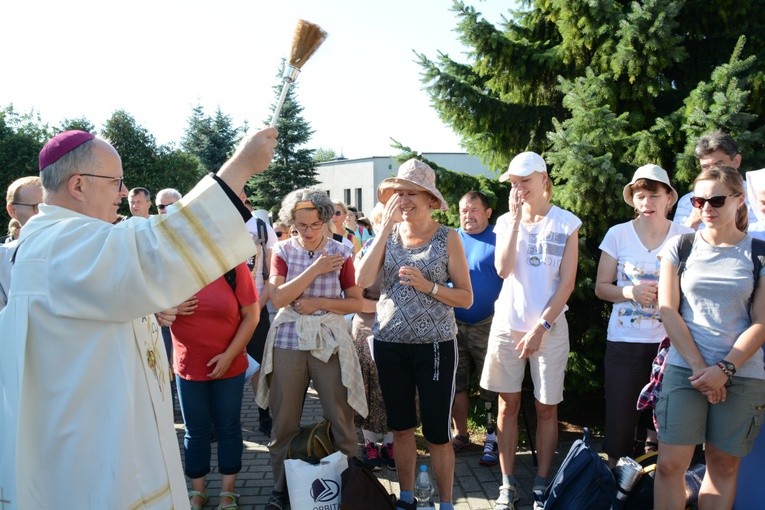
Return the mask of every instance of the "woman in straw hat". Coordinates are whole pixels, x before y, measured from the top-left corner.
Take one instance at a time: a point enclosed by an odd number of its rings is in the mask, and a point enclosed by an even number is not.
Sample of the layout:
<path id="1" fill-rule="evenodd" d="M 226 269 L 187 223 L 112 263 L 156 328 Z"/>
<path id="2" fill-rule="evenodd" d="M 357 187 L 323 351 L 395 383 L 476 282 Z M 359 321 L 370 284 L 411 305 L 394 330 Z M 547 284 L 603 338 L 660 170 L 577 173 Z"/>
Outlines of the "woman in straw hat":
<path id="1" fill-rule="evenodd" d="M 413 493 L 417 452 L 414 433 L 417 423 L 415 391 L 418 395 L 424 436 L 428 443 L 442 510 L 451 510 L 454 469 L 454 453 L 451 444 L 450 414 L 457 358 L 456 329 L 453 307 L 470 307 L 473 297 L 465 254 L 457 232 L 441 225 L 431 217 L 432 209 L 446 210 L 447 204 L 435 185 L 435 173 L 426 163 L 412 159 L 400 166 L 396 177 L 386 179 L 378 186 L 378 198 L 385 206 L 380 230 L 357 268 L 357 284 L 363 288 L 371 286 L 382 270 L 382 282 L 374 328 L 374 353 L 389 426 L 394 432 L 395 454 L 401 492 L 397 507 L 402 510 L 414 510 L 416 503 Z"/>
<path id="2" fill-rule="evenodd" d="M 696 232 L 682 272 L 678 276 L 680 237 L 670 240 L 660 253 L 660 273 L 658 299 L 660 314 L 671 343 L 666 360 L 657 410 L 659 449 L 654 490 L 654 509 L 683 508 L 686 500 L 685 474 L 697 444 L 705 443 L 706 471 L 698 499 L 700 508 L 729 509 L 733 507 L 740 459 L 750 452 L 765 417 L 765 371 L 761 350 L 765 336 L 765 267 L 760 268 L 758 280 L 753 273 L 752 237 L 747 234 L 748 216 L 742 176 L 732 167 L 716 167 L 702 171 L 695 181 L 692 205 L 697 209 L 706 228 Z"/>
<path id="3" fill-rule="evenodd" d="M 509 212 L 498 218 L 495 230 L 497 236 L 495 258 L 496 271 L 504 280 L 495 308 L 486 356 L 480 383 L 481 387 L 499 394 L 497 433 L 502 480 L 494 510 L 512 510 L 519 498 L 518 483 L 514 476 L 515 458 L 518 436 L 518 418 L 525 367 L 528 361 L 533 382 L 537 420 L 538 471 L 533 486 L 535 494 L 545 489 L 548 484 L 558 437 L 557 405 L 563 400 L 563 381 L 569 350 L 568 327 L 565 317 L 566 303 L 574 287 L 578 261 L 578 232 L 581 222 L 576 216 L 551 204 L 552 184 L 543 158 L 534 152 L 524 152 L 513 158 L 507 171 L 500 178 L 500 182 L 510 181 L 512 186 L 509 199 Z"/>
<path id="4" fill-rule="evenodd" d="M 311 380 L 318 394 L 325 418 L 330 421 L 335 445 L 346 455 L 357 455 L 357 445 L 354 412 L 366 417 L 367 407 L 360 367 L 344 316 L 362 310 L 362 291 L 356 284 L 352 249 L 325 236 L 324 231 L 334 212 L 334 207 L 326 192 L 318 189 L 306 188 L 293 191 L 284 198 L 279 215 L 280 220 L 293 225 L 299 234 L 274 245 L 268 286 L 272 304 L 279 309 L 267 336 L 257 393 L 257 404 L 263 408 L 271 407 L 273 416 L 271 439 L 269 447 L 274 486 L 265 510 L 281 510 L 288 505 L 284 464 L 290 442 L 299 429 L 306 387 Z"/>
<path id="5" fill-rule="evenodd" d="M 615 467 L 619 458 L 644 453 L 632 451 L 641 414 L 634 406 L 642 388 L 649 382 L 653 359 L 666 332 L 659 316 L 657 299 L 658 295 L 659 263 L 657 255 L 669 239 L 679 234 L 693 232 L 691 228 L 671 222 L 668 218 L 670 210 L 677 201 L 678 194 L 671 185 L 666 171 L 657 165 L 649 164 L 637 169 L 630 182 L 623 189 L 624 201 L 635 210 L 635 219 L 613 226 L 607 232 L 600 246 L 602 251 L 598 267 L 595 292 L 599 298 L 614 303 L 608 326 L 605 361 L 606 438 L 603 448 L 608 455 L 610 467 Z M 640 425 L 642 430 L 649 428 L 645 450 L 656 449 L 656 436 L 650 414 L 644 412 Z"/>

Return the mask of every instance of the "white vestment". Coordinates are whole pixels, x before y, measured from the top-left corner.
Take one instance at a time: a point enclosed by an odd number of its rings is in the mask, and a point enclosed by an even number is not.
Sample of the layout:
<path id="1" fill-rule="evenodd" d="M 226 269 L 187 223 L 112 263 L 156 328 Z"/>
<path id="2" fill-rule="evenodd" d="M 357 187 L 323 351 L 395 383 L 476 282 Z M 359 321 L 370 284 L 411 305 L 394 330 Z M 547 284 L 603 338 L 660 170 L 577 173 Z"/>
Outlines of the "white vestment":
<path id="1" fill-rule="evenodd" d="M 14 240 L 1 245 L 0 246 L 0 310 L 2 310 L 7 302 L 7 298 L 9 290 L 10 280 L 10 273 L 12 265 L 11 260 L 18 241 Z"/>
<path id="2" fill-rule="evenodd" d="M 2 407 L 0 451 L 0 496 L 6 509 L 151 509 L 190 508 L 174 425 L 168 366 L 161 334 L 152 313 L 175 306 L 252 254 L 253 245 L 239 213 L 218 183 L 208 176 L 166 215 L 130 220 L 114 225 L 59 207 L 40 205 L 40 212 L 24 226 L 12 274 L 9 302 L 0 315 L 0 394 Z"/>

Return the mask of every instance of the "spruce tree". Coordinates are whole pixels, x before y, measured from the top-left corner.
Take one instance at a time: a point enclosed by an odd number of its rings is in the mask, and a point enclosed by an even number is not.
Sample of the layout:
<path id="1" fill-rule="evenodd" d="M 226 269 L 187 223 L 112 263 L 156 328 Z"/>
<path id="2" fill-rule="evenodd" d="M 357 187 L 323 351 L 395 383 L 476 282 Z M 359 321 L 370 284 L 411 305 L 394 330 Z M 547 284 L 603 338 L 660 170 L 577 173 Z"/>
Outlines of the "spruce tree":
<path id="1" fill-rule="evenodd" d="M 301 115 L 303 108 L 295 98 L 298 83 L 291 86 L 288 92 L 279 118 L 276 125 L 279 132 L 279 138 L 274 154 L 274 160 L 266 171 L 251 178 L 247 186 L 248 194 L 256 207 L 264 209 L 276 214 L 284 196 L 296 189 L 314 185 L 318 183 L 314 166 L 314 150 L 304 147 L 314 132 L 307 121 Z M 272 112 L 283 85 L 284 61 L 276 78 L 280 82 L 274 87 L 275 99 Z M 271 121 L 270 117 L 264 121 L 267 125 Z"/>
<path id="2" fill-rule="evenodd" d="M 459 62 L 442 53 L 434 59 L 418 53 L 425 87 L 440 118 L 462 137 L 463 145 L 492 168 L 503 169 L 517 152 L 534 149 L 546 158 L 555 187 L 553 202 L 577 214 L 583 220 L 577 288 L 569 301 L 572 351 L 569 373 L 579 391 L 602 383 L 595 371 L 602 358 L 609 305 L 595 298 L 593 288 L 600 242 L 609 226 L 628 220 L 632 215 L 620 192 L 638 166 L 654 162 L 666 169 L 681 195 L 699 171 L 692 151 L 698 136 L 721 127 L 740 142 L 746 169 L 762 167 L 765 124 L 763 92 L 765 81 L 765 10 L 760 2 L 661 0 L 525 0 L 497 26 L 482 18 L 477 10 L 461 1 L 454 2 L 460 40 L 469 48 L 466 62 Z M 507 204 L 499 201 L 497 214 L 507 211 Z"/>

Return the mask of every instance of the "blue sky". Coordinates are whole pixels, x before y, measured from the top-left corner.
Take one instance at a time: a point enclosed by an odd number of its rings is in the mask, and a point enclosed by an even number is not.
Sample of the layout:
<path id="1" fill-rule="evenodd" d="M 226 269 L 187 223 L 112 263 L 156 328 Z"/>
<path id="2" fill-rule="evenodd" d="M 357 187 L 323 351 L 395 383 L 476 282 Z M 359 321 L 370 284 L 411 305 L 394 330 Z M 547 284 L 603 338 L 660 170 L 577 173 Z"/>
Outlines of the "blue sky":
<path id="1" fill-rule="evenodd" d="M 262 125 L 275 99 L 273 90 L 281 57 L 288 58 L 295 25 L 300 17 L 318 24 L 330 34 L 324 44 L 305 65 L 297 82 L 297 99 L 304 108 L 303 115 L 316 132 L 308 146 L 335 150 L 350 158 L 391 155 L 395 152 L 390 146 L 391 137 L 421 152 L 461 152 L 457 136 L 443 124 L 429 104 L 412 49 L 434 58 L 439 50 L 463 61 L 465 49 L 456 38 L 457 15 L 450 10 L 452 0 L 284 0 L 275 3 L 256 0 L 177 1 L 167 0 L 116 2 L 110 0 L 70 2 L 31 0 L 1 3 L 0 66 L 0 106 L 12 105 L 21 112 L 33 110 L 53 126 L 64 119 L 85 116 L 99 127 L 116 109 L 125 109 L 162 144 L 180 140 L 193 105 L 202 104 L 211 115 L 218 106 L 238 124 L 247 119 L 252 127 Z M 465 0 L 496 24 L 515 2 L 504 0 Z"/>

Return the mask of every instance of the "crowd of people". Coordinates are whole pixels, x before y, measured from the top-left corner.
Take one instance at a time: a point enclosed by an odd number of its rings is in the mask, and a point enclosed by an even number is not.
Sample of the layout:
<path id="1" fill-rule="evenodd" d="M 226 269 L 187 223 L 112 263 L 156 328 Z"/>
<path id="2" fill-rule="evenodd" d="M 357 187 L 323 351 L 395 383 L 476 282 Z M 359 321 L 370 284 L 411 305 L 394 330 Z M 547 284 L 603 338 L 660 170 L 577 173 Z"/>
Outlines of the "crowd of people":
<path id="1" fill-rule="evenodd" d="M 513 510 L 521 495 L 515 467 L 524 378 L 528 367 L 533 387 L 538 465 L 531 490 L 539 497 L 551 481 L 569 348 L 567 302 L 575 287 L 581 220 L 553 203 L 553 184 L 544 158 L 533 152 L 518 153 L 498 180 L 510 184 L 508 211 L 492 224 L 493 206 L 485 193 L 470 189 L 458 201 L 460 226 L 455 230 L 437 222 L 431 212 L 448 210 L 432 167 L 414 158 L 377 186 L 378 203 L 368 215 L 314 187 L 294 190 L 285 197 L 275 220 L 255 208 L 243 192 L 245 182 L 270 164 L 278 133 L 271 127 L 247 136 L 229 161 L 185 195 L 171 188 L 156 192 L 153 215 L 151 191 L 141 187 L 126 189 L 119 155 L 108 142 L 81 130 L 56 134 L 39 153 L 40 176 L 16 179 L 8 188 L 6 208 L 13 221 L 0 253 L 0 324 L 5 344 L 0 363 L 2 394 L 0 473 L 3 502 L 13 508 L 51 508 L 65 496 L 71 507 L 202 509 L 207 503 L 213 437 L 217 442 L 220 510 L 238 509 L 237 476 L 242 468 L 242 400 L 249 383 L 259 405 L 259 429 L 267 438 L 274 484 L 266 510 L 289 508 L 284 462 L 299 427 L 308 385 L 315 389 L 338 451 L 360 457 L 370 470 L 396 469 L 400 488 L 396 510 L 415 510 L 416 430 L 420 425 L 431 458 L 440 510 L 452 510 L 456 452 L 472 443 L 468 427 L 469 401 L 474 393 L 483 404 L 487 424 L 480 464 L 499 467 L 502 476 L 493 510 Z M 703 444 L 707 467 L 699 498 L 699 508 L 733 508 L 740 461 L 753 449 L 765 411 L 765 306 L 753 241 L 765 233 L 765 171 L 739 173 L 742 158 L 733 139 L 720 131 L 701 137 L 695 150 L 701 169 L 691 193 L 679 199 L 666 171 L 654 163 L 639 167 L 621 193 L 636 217 L 610 228 L 602 241 L 594 294 L 613 305 L 605 340 L 605 451 L 611 468 L 622 457 L 658 449 L 655 508 L 682 508 L 685 498 L 684 474 L 698 445 Z M 661 388 L 652 411 L 638 411 L 638 398 L 649 380 L 657 352 L 669 343 Z M 175 395 L 184 421 L 182 462 L 172 424 Z M 132 219 L 116 212 L 127 197 Z"/>

